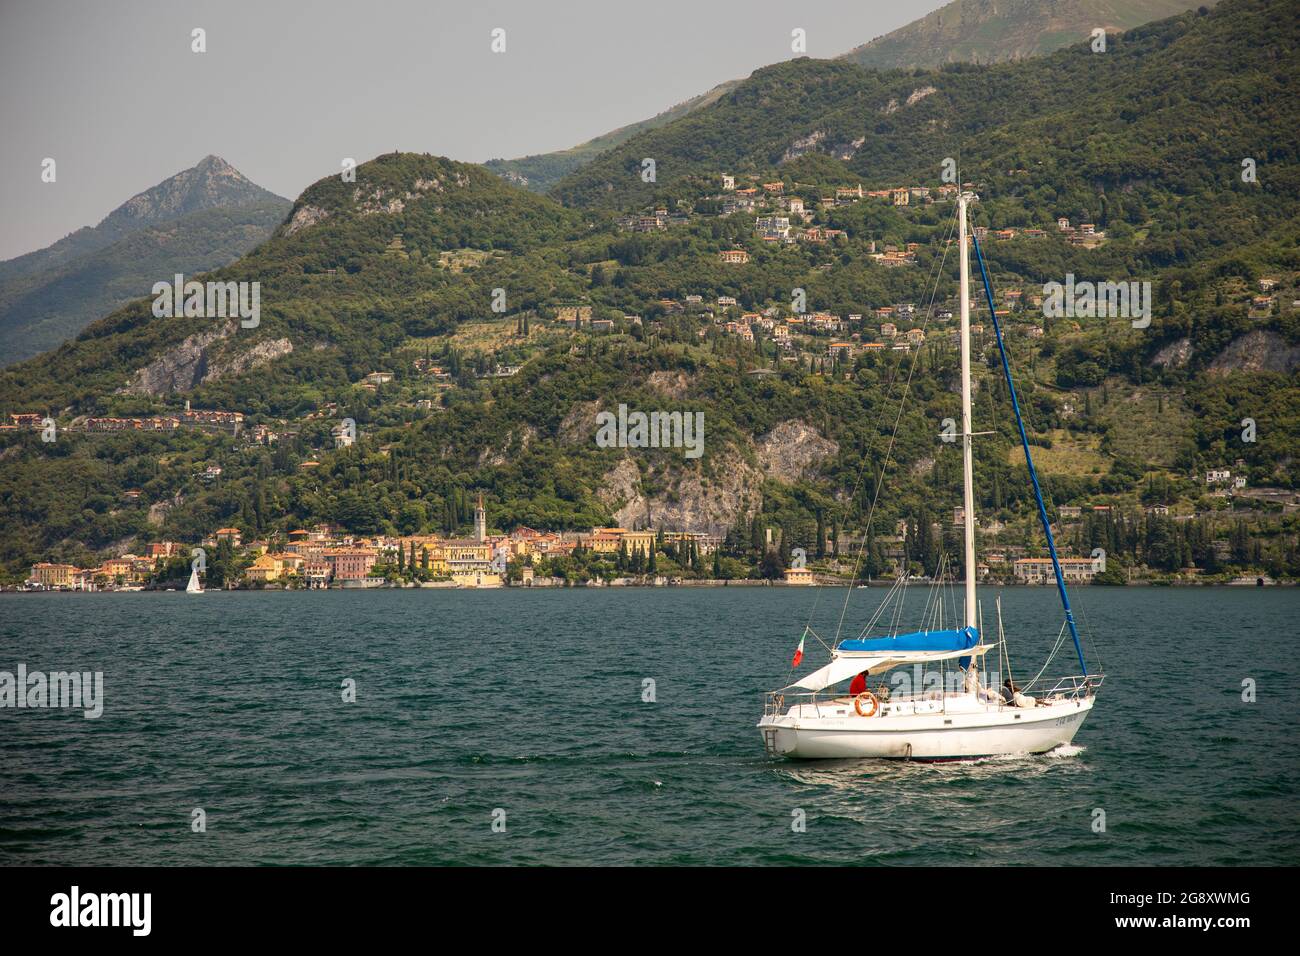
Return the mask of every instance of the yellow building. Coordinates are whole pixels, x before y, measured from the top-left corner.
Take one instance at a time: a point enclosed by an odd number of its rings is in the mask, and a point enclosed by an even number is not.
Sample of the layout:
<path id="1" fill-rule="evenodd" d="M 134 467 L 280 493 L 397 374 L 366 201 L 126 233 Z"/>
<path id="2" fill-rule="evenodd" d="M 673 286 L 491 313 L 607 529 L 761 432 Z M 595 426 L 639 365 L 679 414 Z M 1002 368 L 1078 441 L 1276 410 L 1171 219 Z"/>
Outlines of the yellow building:
<path id="1" fill-rule="evenodd" d="M 407 561 L 411 560 L 412 545 L 414 548 L 414 560 L 416 568 L 424 568 L 427 555 L 427 569 L 434 577 L 445 577 L 449 573 L 445 543 L 435 535 L 416 535 L 399 538 L 398 546 L 403 552 Z"/>
<path id="2" fill-rule="evenodd" d="M 278 580 L 282 570 L 281 562 L 277 561 L 266 553 L 258 556 L 252 565 L 244 572 L 249 580 L 264 583 Z"/>
<path id="3" fill-rule="evenodd" d="M 252 565 L 245 572 L 249 580 L 266 583 L 278 580 L 290 575 L 297 573 L 304 563 L 304 559 L 299 555 L 291 553 L 264 553 L 259 555 Z"/>
<path id="4" fill-rule="evenodd" d="M 449 565 L 457 563 L 481 563 L 485 565 L 491 561 L 491 545 L 475 541 L 471 539 L 449 539 L 441 542 L 441 547 L 445 558 Z"/>
<path id="5" fill-rule="evenodd" d="M 428 548 L 428 569 L 433 576 L 440 577 L 446 577 L 449 573 L 449 567 L 445 549 L 441 544 Z M 420 555 L 417 550 L 417 560 Z"/>
<path id="6" fill-rule="evenodd" d="M 812 571 L 806 567 L 802 568 L 796 568 L 792 567 L 784 570 L 784 578 L 786 583 L 790 585 L 800 585 L 809 586 L 815 583 L 813 577 Z"/>
<path id="7" fill-rule="evenodd" d="M 449 539 L 441 542 L 441 549 L 445 563 L 445 574 L 462 587 L 500 587 L 502 583 L 500 574 L 491 567 L 492 546 L 485 542 L 480 542 L 470 539 Z"/>
<path id="8" fill-rule="evenodd" d="M 590 550 L 597 553 L 616 553 L 624 539 L 627 532 L 624 528 L 594 528 L 589 538 L 585 543 Z"/>
<path id="9" fill-rule="evenodd" d="M 656 545 L 656 532 L 649 530 L 641 531 L 628 531 L 623 534 L 623 539 L 629 555 L 639 551 L 648 556 Z"/>
<path id="10" fill-rule="evenodd" d="M 117 558 L 106 560 L 95 573 L 95 577 L 114 583 L 120 579 L 122 583 L 128 584 L 139 583 L 148 573 L 152 565 L 147 559 L 139 560 L 137 556 L 128 554 Z"/>
<path id="11" fill-rule="evenodd" d="M 461 587 L 470 588 L 498 588 L 503 586 L 502 576 L 497 572 L 492 570 L 475 570 L 461 569 L 452 571 L 450 576 L 455 583 Z"/>
<path id="12" fill-rule="evenodd" d="M 28 582 L 45 588 L 70 588 L 74 586 L 74 582 L 78 569 L 72 565 L 48 563 L 39 563 L 32 566 Z"/>

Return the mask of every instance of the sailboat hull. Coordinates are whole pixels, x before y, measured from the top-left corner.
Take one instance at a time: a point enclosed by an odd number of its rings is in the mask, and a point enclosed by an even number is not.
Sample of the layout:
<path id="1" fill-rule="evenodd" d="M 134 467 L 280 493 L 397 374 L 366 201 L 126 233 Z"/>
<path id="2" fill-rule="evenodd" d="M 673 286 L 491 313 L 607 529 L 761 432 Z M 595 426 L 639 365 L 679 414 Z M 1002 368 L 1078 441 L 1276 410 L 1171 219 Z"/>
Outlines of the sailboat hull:
<path id="1" fill-rule="evenodd" d="M 928 711 L 921 705 L 920 712 L 861 718 L 843 701 L 792 707 L 787 714 L 765 717 L 758 724 L 768 755 L 799 759 L 883 759 L 948 760 L 1003 755 L 1044 753 L 1071 742 L 1093 706 L 1092 696 L 1029 708 L 999 707 L 980 704 L 962 707 L 962 702 L 934 702 Z"/>

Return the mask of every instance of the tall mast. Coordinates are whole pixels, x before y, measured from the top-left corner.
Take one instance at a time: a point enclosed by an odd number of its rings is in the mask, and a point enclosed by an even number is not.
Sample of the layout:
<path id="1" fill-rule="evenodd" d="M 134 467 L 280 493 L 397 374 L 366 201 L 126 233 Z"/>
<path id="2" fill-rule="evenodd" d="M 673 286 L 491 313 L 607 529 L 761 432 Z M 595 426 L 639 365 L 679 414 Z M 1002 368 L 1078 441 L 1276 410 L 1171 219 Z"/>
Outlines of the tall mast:
<path id="1" fill-rule="evenodd" d="M 969 255 L 967 229 L 967 207 L 968 193 L 959 194 L 960 302 L 961 393 L 962 413 L 964 548 L 965 584 L 965 627 L 978 628 L 976 602 L 976 567 L 973 474 L 970 322 L 969 305 Z"/>

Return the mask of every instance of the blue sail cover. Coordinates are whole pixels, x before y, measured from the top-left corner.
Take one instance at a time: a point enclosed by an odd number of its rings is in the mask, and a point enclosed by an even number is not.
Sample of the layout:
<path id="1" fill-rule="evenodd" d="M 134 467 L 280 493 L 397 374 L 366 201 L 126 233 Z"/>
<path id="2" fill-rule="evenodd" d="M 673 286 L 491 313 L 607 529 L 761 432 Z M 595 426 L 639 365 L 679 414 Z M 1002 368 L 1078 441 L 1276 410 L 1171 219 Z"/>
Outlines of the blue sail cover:
<path id="1" fill-rule="evenodd" d="M 980 637 L 977 629 L 973 627 L 964 627 L 957 630 L 940 630 L 915 632 L 888 637 L 854 639 L 841 642 L 838 646 L 841 651 L 865 652 L 876 652 L 886 656 L 894 652 L 935 651 L 958 651 L 970 648 L 979 643 Z M 968 662 L 968 658 L 961 659 Z"/>

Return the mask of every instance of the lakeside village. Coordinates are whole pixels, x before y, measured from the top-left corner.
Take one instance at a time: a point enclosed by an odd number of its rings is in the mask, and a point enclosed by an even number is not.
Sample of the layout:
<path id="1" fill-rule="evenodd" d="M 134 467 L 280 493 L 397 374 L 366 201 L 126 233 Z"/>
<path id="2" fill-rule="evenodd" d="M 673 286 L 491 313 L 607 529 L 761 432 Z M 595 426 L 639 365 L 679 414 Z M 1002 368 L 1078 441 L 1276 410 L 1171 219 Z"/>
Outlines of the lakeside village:
<path id="1" fill-rule="evenodd" d="M 862 570 L 880 567 L 876 580 L 896 580 L 906 572 L 911 579 L 928 580 L 910 558 L 921 530 L 900 519 L 893 534 L 855 542 L 839 534 L 823 540 L 813 567 L 802 549 L 785 550 L 771 528 L 761 529 L 762 560 L 752 570 L 725 552 L 736 549 L 732 537 L 698 532 L 604 527 L 585 532 L 558 532 L 519 527 L 507 534 L 489 533 L 481 495 L 475 512 L 473 537 L 455 538 L 432 535 L 360 537 L 325 524 L 289 532 L 286 537 L 245 541 L 239 528 L 221 528 L 194 546 L 172 541 L 150 542 L 143 555 L 123 554 L 92 568 L 45 562 L 35 564 L 19 591 L 113 591 L 180 590 L 193 567 L 209 585 L 230 589 L 296 589 L 397 587 L 464 588 L 600 586 L 781 586 L 850 585 L 871 580 Z M 977 568 L 981 581 L 993 584 L 1054 585 L 1056 578 L 1049 556 L 1023 556 L 1025 547 L 1009 545 L 990 552 Z M 1087 557 L 1060 556 L 1061 571 L 1069 584 L 1132 583 L 1132 574 L 1107 577 L 1104 553 Z M 1268 576 L 1242 575 L 1225 583 L 1258 586 L 1277 583 Z M 1079 521 L 1082 509 L 1063 506 L 1058 532 Z M 954 537 L 964 521 L 963 509 L 953 508 L 950 532 Z M 928 535 L 942 538 L 945 530 L 934 522 Z M 866 543 L 868 559 L 860 564 L 857 553 Z M 1098 517 L 1110 508 L 1095 506 Z"/>
<path id="2" fill-rule="evenodd" d="M 239 527 L 218 528 L 197 542 L 155 541 L 90 568 L 41 561 L 18 587 L 27 590 L 133 590 L 184 587 L 196 549 L 202 549 L 206 586 L 233 588 L 592 586 L 643 584 L 836 584 L 924 573 L 916 538 L 945 539 L 961 522 L 960 509 L 925 535 L 899 518 L 893 535 L 874 534 L 865 568 L 854 578 L 854 557 L 864 538 L 837 528 L 796 560 L 791 548 L 751 521 L 729 530 L 593 528 L 589 531 L 516 529 L 507 534 L 489 534 L 480 506 L 472 538 L 425 535 L 364 537 L 325 524 L 249 541 Z M 486 320 L 487 335 L 433 355 L 427 347 L 399 352 L 397 366 L 369 373 L 353 384 L 360 401 L 389 426 L 447 411 L 456 395 L 517 374 L 534 352 L 562 333 L 658 335 L 669 319 L 696 317 L 701 341 L 734 341 L 758 350 L 752 376 L 775 375 L 782 366 L 849 378 L 854 363 L 899 362 L 899 354 L 958 345 L 952 302 L 937 303 L 928 334 L 918 305 L 901 301 L 842 315 L 826 311 L 797 312 L 787 304 L 742 303 L 732 295 L 685 294 L 644 303 L 645 316 L 610 312 L 581 301 L 551 302 L 513 317 Z M 636 234 L 664 231 L 704 215 L 754 215 L 753 234 L 762 245 L 842 242 L 848 234 L 824 224 L 836 208 L 867 200 L 905 208 L 954 201 L 956 184 L 864 190 L 861 185 L 836 187 L 809 210 L 806 199 L 786 194 L 783 182 L 737 184 L 737 176 L 721 175 L 722 191 L 618 220 L 619 228 Z M 287 467 L 306 474 L 324 464 L 325 449 L 306 437 L 322 431 L 339 450 L 356 443 L 356 427 L 338 401 L 324 401 L 295 420 L 247 421 L 241 411 L 191 408 L 187 399 L 183 409 L 129 417 L 78 416 L 61 422 L 32 410 L 9 413 L 0 433 L 41 432 L 43 437 L 196 431 L 222 434 L 237 442 L 280 449 Z M 1190 487 L 1201 486 L 1201 505 L 1189 513 L 1157 503 L 1145 508 L 1147 519 L 1197 523 L 1237 501 L 1249 510 L 1300 512 L 1300 494 L 1291 489 L 1248 485 L 1244 460 L 1203 463 L 1185 476 Z M 1057 507 L 1056 530 L 1065 544 L 1061 569 L 1071 583 L 1145 583 L 1158 580 L 1145 568 L 1087 557 L 1094 542 L 1078 530 L 1085 523 L 1138 520 L 1142 514 L 1122 515 L 1123 503 Z M 1207 543 L 1215 553 L 1192 563 L 1183 557 L 1162 562 L 1163 582 L 1274 583 L 1242 533 Z M 1042 549 L 998 539 L 1001 522 L 981 516 L 980 531 L 988 547 L 980 578 L 999 583 L 1052 584 L 1054 573 Z M 1095 224 L 1060 218 L 1053 229 L 973 227 L 980 241 L 1039 240 L 1096 248 L 1108 238 Z M 1042 339 L 1048 328 L 1041 293 L 1002 288 L 996 315 L 1029 339 Z M 1257 294 L 1239 289 L 1254 319 L 1276 314 L 1298 280 L 1259 278 Z M 919 243 L 868 243 L 869 258 L 884 269 L 915 267 Z M 199 487 L 220 487 L 224 468 L 219 459 L 199 462 L 193 477 Z M 750 251 L 734 247 L 717 253 L 724 267 L 749 263 Z M 140 489 L 125 489 L 122 505 L 157 508 Z M 977 349 L 989 348 L 993 334 L 978 320 L 971 327 Z M 1075 401 L 1065 400 L 1056 407 L 1062 428 L 1076 415 Z M 392 254 L 404 256 L 398 236 Z M 988 309 L 975 302 L 972 315 Z"/>

